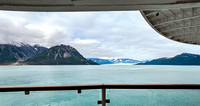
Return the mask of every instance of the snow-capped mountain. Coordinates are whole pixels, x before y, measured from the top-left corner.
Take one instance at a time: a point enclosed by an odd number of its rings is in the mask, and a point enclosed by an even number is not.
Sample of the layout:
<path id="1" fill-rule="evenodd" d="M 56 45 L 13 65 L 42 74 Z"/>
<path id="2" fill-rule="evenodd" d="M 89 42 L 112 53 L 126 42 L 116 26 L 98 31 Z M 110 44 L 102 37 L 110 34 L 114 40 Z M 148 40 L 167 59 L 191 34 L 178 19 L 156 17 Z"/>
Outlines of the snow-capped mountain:
<path id="1" fill-rule="evenodd" d="M 21 43 L 16 43 L 18 44 L 14 43 L 16 44 L 0 44 L 0 64 L 15 63 L 13 62 L 23 61 L 29 58 L 30 57 L 31 57 L 38 54 L 39 53 L 47 49 L 48 48 L 36 45 L 32 46 L 27 44 Z"/>
<path id="2" fill-rule="evenodd" d="M 137 60 L 133 59 L 125 58 L 111 59 L 107 59 L 95 58 L 87 58 L 87 59 L 98 63 L 99 64 L 122 64 L 120 63 L 127 64 L 131 64 L 144 63 L 144 61 Z"/>
<path id="3" fill-rule="evenodd" d="M 13 45 L 19 47 L 23 46 L 28 45 L 28 44 L 20 42 L 16 42 L 14 40 L 11 44 L 10 42 L 9 45 Z"/>
<path id="4" fill-rule="evenodd" d="M 99 64 L 115 64 L 108 59 L 93 58 L 87 58 L 87 60 L 90 60 Z"/>
<path id="5" fill-rule="evenodd" d="M 112 62 L 116 64 L 117 63 L 141 63 L 142 61 L 132 59 L 124 58 L 118 58 L 120 59 L 115 59 L 109 60 Z"/>

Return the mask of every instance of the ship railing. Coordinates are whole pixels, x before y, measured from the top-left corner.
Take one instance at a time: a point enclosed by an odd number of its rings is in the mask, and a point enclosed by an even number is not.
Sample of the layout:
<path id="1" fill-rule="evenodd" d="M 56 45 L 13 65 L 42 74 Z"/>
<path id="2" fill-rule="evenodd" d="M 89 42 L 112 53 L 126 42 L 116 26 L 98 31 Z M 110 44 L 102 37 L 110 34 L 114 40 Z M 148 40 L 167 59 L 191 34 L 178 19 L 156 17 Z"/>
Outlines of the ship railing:
<path id="1" fill-rule="evenodd" d="M 0 92 L 25 92 L 25 95 L 29 95 L 31 91 L 58 91 L 73 90 L 77 90 L 78 94 L 80 94 L 82 90 L 88 90 L 97 89 L 101 89 L 102 91 L 102 100 L 97 101 L 98 104 L 102 104 L 102 106 L 106 106 L 106 103 L 110 103 L 110 100 L 108 99 L 106 99 L 106 89 L 189 89 L 191 90 L 196 89 L 200 89 L 200 84 L 92 84 L 88 85 L 53 85 L 35 86 L 0 86 Z"/>

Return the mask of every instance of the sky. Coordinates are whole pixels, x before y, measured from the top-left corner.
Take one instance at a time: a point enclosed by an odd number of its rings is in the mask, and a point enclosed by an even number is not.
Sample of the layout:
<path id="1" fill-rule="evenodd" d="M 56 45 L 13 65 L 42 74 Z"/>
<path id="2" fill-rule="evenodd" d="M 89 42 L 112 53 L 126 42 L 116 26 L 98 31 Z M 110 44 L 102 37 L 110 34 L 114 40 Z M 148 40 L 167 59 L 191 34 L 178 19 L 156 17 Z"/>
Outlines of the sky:
<path id="1" fill-rule="evenodd" d="M 196 45 L 187 44 L 176 42 L 162 36 L 152 29 L 145 20 L 139 11 L 98 12 L 24 12 L 4 11 L 0 11 L 0 43 L 5 44 L 15 42 L 21 42 L 26 43 L 31 45 L 38 44 L 49 48 L 53 46 L 62 44 L 69 45 L 77 49 L 84 57 L 89 58 L 129 58 L 141 60 L 149 60 L 162 57 L 171 57 L 183 53 L 187 53 L 200 54 L 200 46 Z"/>

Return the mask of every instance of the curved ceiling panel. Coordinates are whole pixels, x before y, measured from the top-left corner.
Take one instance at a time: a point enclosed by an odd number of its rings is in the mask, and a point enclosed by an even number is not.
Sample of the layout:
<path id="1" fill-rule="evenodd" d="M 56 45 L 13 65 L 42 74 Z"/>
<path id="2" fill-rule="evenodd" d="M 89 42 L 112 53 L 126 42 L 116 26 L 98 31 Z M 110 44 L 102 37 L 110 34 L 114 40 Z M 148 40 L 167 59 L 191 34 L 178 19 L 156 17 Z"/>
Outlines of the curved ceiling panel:
<path id="1" fill-rule="evenodd" d="M 200 45 L 200 8 L 198 7 L 194 7 L 196 8 L 185 8 L 173 9 L 155 10 L 147 11 L 149 10 L 143 11 L 141 11 L 142 15 L 151 26 L 154 29 L 159 33 L 164 36 L 170 39 L 180 42 L 192 44 L 196 44 Z"/>

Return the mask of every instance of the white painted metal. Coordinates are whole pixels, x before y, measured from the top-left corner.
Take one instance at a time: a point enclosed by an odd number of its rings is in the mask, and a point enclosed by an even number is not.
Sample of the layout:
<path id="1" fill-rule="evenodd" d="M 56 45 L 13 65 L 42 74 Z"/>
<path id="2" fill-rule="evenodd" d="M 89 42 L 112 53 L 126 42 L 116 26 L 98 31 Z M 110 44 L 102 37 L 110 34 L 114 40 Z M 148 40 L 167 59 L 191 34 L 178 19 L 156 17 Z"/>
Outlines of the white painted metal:
<path id="1" fill-rule="evenodd" d="M 196 44 L 200 45 L 200 7 L 192 7 L 188 8 L 182 7 L 183 8 L 175 9 L 167 9 L 160 11 L 162 10 L 145 10 L 141 11 L 142 14 L 146 20 L 151 26 L 154 29 L 159 33 L 164 36 L 170 39 L 180 42 L 192 44 Z"/>
<path id="2" fill-rule="evenodd" d="M 131 10 L 143 10 L 162 9 L 176 8 L 185 7 L 199 7 L 200 5 L 200 0 L 0 0 L 0 10 L 6 10 L 25 11 L 112 11 Z"/>

